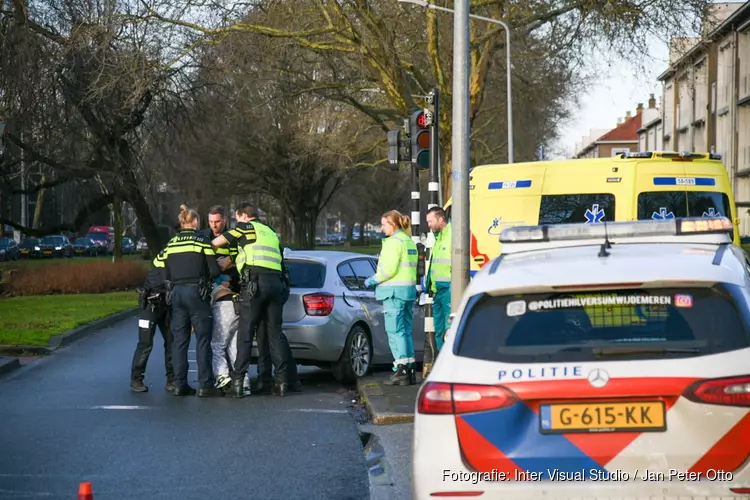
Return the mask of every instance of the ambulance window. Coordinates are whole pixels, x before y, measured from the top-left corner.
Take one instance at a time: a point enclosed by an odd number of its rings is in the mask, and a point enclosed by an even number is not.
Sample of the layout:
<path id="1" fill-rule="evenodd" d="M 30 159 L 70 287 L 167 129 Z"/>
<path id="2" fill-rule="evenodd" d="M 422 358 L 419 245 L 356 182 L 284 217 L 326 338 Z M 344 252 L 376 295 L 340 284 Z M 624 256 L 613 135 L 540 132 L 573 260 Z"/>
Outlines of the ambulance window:
<path id="1" fill-rule="evenodd" d="M 677 218 L 692 217 L 724 216 L 731 220 L 732 217 L 728 195 L 720 192 L 666 191 L 662 192 L 648 192 L 640 193 L 638 197 L 638 220 L 660 220 Z"/>
<path id="2" fill-rule="evenodd" d="M 728 196 L 720 192 L 696 192 L 674 191 L 666 191 L 662 192 L 648 192 L 640 193 L 638 197 L 638 220 L 653 219 L 658 220 L 685 217 L 697 217 L 720 216 L 732 218 Z"/>
<path id="3" fill-rule="evenodd" d="M 468 306 L 467 311 L 457 327 L 457 356 L 496 362 L 519 363 L 581 362 L 608 359 L 658 359 L 716 354 L 750 347 L 748 332 L 750 312 L 741 287 L 730 284 L 718 284 L 711 288 L 653 288 L 586 292 L 567 294 L 552 293 L 499 296 L 484 295 Z"/>
<path id="4" fill-rule="evenodd" d="M 615 203 L 615 196 L 611 194 L 567 194 L 565 195 L 545 195 L 541 197 L 539 224 L 586 223 L 595 223 L 605 221 L 614 221 Z"/>

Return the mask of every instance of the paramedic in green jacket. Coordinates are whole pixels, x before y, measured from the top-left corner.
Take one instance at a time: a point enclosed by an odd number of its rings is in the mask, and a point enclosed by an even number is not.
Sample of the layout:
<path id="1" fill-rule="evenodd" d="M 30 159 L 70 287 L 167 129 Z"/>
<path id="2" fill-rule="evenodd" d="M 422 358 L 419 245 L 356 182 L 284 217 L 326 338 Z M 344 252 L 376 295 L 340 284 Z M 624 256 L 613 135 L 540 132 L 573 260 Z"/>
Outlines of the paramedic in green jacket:
<path id="1" fill-rule="evenodd" d="M 385 320 L 385 327 L 394 361 L 394 374 L 385 384 L 390 385 L 410 385 L 416 383 L 415 366 L 416 362 L 413 339 L 413 308 L 416 295 L 418 253 L 416 243 L 412 240 L 410 222 L 409 218 L 394 210 L 383 215 L 381 219 L 382 229 L 386 237 L 383 241 L 376 274 L 365 281 L 366 288 L 376 286 L 375 296 L 377 300 L 382 300 Z"/>
<path id="2" fill-rule="evenodd" d="M 431 252 L 427 270 L 425 274 L 425 290 L 429 290 L 433 297 L 433 314 L 434 320 L 435 342 L 438 352 L 442 348 L 444 341 L 444 336 L 448 326 L 448 321 L 451 309 L 451 257 L 452 229 L 445 212 L 442 208 L 436 206 L 429 209 L 426 216 L 426 222 L 435 235 L 435 242 Z"/>

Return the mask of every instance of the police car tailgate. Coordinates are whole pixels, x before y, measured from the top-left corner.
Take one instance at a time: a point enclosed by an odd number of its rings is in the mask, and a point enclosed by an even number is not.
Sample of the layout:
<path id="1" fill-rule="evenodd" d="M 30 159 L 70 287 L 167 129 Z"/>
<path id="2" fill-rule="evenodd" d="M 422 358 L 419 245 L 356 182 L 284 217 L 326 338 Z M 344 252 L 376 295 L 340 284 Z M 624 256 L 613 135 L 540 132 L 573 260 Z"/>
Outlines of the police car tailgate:
<path id="1" fill-rule="evenodd" d="M 743 467 L 750 453 L 750 381 L 746 361 L 750 355 L 745 318 L 747 305 L 738 300 L 742 292 L 731 285 L 716 285 L 712 288 L 669 288 L 607 291 L 594 293 L 538 294 L 521 297 L 484 296 L 469 310 L 463 330 L 458 333 L 458 356 L 450 371 L 460 383 L 450 387 L 458 439 L 466 464 L 479 472 L 504 471 L 512 478 L 538 480 L 584 479 L 632 479 L 633 474 L 653 474 L 652 480 L 680 480 L 673 474 L 733 474 Z"/>

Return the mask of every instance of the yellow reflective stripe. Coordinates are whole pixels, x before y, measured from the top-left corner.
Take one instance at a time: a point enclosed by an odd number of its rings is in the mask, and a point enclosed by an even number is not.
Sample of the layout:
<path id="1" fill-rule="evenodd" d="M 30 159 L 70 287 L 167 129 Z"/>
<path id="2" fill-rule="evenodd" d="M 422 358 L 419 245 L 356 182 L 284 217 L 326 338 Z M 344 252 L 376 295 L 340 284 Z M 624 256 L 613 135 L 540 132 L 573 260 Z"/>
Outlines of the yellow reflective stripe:
<path id="1" fill-rule="evenodd" d="M 205 248 L 195 245 L 180 245 L 182 246 L 167 247 L 166 252 L 167 259 L 171 254 L 194 253 L 204 253 Z"/>

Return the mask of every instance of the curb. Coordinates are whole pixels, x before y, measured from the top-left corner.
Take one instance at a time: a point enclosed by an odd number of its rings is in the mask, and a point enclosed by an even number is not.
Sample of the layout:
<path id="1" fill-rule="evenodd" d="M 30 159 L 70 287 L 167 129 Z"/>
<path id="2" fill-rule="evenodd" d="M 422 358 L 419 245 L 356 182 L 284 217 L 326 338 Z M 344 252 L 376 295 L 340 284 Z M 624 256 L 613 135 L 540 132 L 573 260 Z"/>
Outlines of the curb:
<path id="1" fill-rule="evenodd" d="M 48 346 L 0 346 L 0 375 L 8 373 L 21 367 L 20 361 L 17 358 L 21 356 L 33 356 L 48 355 L 58 348 L 66 346 L 86 336 L 113 325 L 133 315 L 139 308 L 134 307 L 79 326 L 65 333 L 51 337 L 48 342 Z"/>
<path id="2" fill-rule="evenodd" d="M 106 328 L 127 318 L 134 314 L 138 310 L 137 306 L 108 316 L 77 327 L 65 333 L 51 337 L 48 342 L 48 347 L 51 350 L 68 345 L 73 342 L 93 333 L 101 329 Z"/>
<path id="3" fill-rule="evenodd" d="M 0 375 L 6 374 L 11 372 L 21 367 L 20 361 L 14 357 L 0 357 Z"/>
<path id="4" fill-rule="evenodd" d="M 411 423 L 415 420 L 412 412 L 408 413 L 396 412 L 391 411 L 388 397 L 384 394 L 381 385 L 378 383 L 366 378 L 357 380 L 357 389 L 362 401 L 365 405 L 374 425 L 386 425 L 406 423 Z"/>

